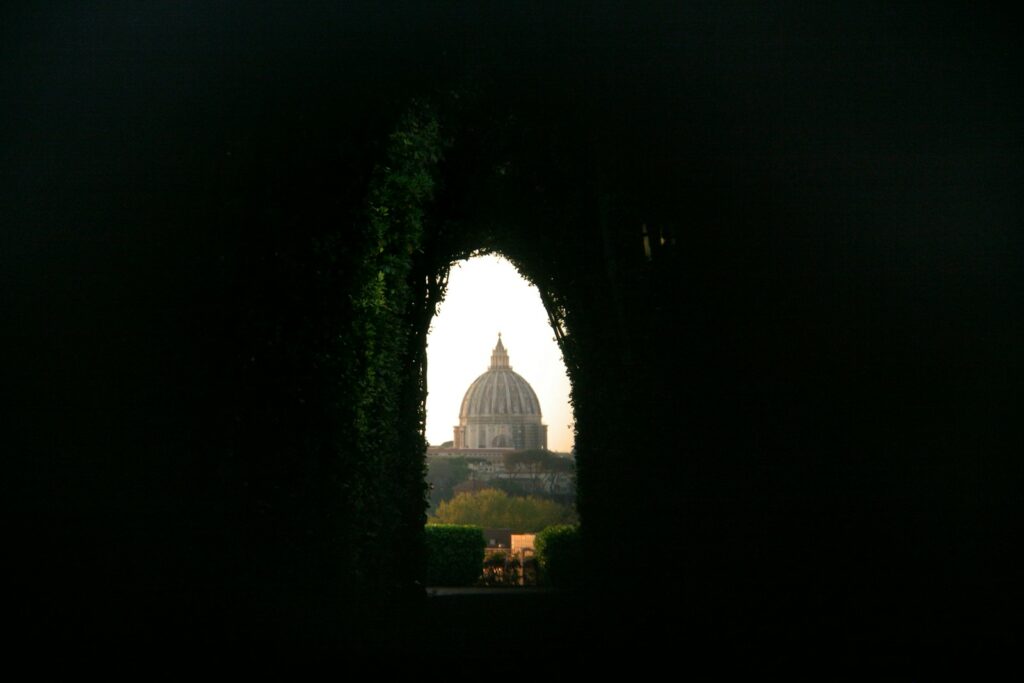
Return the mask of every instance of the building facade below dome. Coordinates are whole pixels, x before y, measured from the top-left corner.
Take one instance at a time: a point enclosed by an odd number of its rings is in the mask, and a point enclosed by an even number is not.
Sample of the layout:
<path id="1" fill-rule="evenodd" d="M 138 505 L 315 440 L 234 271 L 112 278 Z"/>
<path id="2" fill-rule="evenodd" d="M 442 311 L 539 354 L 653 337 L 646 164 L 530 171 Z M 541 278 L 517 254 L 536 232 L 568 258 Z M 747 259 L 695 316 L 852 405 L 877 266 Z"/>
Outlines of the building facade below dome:
<path id="1" fill-rule="evenodd" d="M 453 445 L 455 449 L 547 449 L 547 426 L 542 424 L 540 404 L 536 394 L 527 381 L 511 369 L 508 356 L 499 335 L 498 342 L 492 353 L 490 366 L 486 372 L 478 377 L 468 388 L 461 405 L 459 423 L 454 428 Z"/>

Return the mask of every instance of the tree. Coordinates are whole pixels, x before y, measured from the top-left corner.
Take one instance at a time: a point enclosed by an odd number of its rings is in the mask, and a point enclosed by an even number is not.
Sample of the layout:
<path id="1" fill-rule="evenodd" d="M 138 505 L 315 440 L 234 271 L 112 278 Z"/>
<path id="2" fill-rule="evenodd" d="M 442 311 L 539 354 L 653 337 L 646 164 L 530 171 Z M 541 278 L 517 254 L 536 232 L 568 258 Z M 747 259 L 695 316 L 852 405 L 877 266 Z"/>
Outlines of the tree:
<path id="1" fill-rule="evenodd" d="M 570 507 L 532 496 L 516 497 L 495 489 L 486 489 L 481 491 L 461 493 L 451 500 L 442 502 L 438 505 L 435 517 L 431 518 L 431 523 L 455 524 L 471 524 L 489 528 L 508 528 L 517 533 L 529 533 L 539 531 L 550 525 L 576 523 L 575 511 Z"/>
<path id="2" fill-rule="evenodd" d="M 455 487 L 471 478 L 470 461 L 464 457 L 436 457 L 427 456 L 427 483 L 429 487 L 429 501 L 431 509 L 435 508 L 441 501 L 451 498 L 454 494 Z"/>
<path id="3" fill-rule="evenodd" d="M 507 473 L 517 478 L 526 478 L 532 490 L 551 495 L 560 493 L 571 483 L 575 470 L 575 464 L 571 457 L 557 455 L 545 449 L 535 449 L 531 450 L 513 451 L 503 454 L 503 463 Z"/>

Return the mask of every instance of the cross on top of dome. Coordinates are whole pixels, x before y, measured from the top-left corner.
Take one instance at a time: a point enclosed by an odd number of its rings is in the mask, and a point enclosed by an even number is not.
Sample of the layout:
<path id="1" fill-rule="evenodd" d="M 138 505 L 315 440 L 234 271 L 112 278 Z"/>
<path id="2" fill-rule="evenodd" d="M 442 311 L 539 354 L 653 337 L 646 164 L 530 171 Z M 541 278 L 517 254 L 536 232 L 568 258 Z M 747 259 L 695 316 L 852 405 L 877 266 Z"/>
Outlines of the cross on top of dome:
<path id="1" fill-rule="evenodd" d="M 498 336 L 498 341 L 492 353 L 489 370 L 502 369 L 510 369 L 508 354 L 501 340 L 501 334 L 499 331 Z"/>

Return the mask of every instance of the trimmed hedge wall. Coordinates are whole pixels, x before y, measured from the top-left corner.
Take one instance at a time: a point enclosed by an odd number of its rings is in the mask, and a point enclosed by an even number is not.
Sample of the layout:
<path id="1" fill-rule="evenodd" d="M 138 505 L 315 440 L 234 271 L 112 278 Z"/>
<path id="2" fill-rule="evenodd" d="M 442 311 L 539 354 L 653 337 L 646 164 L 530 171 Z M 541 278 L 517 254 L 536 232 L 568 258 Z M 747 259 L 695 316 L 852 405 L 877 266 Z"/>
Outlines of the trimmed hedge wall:
<path id="1" fill-rule="evenodd" d="M 556 587 L 565 588 L 579 585 L 583 567 L 580 535 L 578 526 L 570 525 L 551 525 L 537 534 L 535 540 L 535 550 L 541 571 L 541 581 Z"/>
<path id="2" fill-rule="evenodd" d="M 426 525 L 425 530 L 427 561 L 427 585 L 456 586 L 471 585 L 478 580 L 482 572 L 485 543 L 482 528 L 478 526 L 448 525 Z"/>

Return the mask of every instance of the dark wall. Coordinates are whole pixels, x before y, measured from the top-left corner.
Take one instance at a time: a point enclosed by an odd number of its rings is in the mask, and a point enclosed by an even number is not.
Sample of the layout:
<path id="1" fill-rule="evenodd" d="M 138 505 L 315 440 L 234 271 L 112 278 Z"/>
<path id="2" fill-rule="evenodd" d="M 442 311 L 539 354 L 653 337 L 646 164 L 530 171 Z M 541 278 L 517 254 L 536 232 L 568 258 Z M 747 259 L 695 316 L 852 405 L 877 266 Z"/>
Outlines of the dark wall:
<path id="1" fill-rule="evenodd" d="M 758 622 L 787 608 L 807 622 L 863 634 L 880 621 L 896 631 L 925 623 L 954 627 L 952 613 L 992 624 L 1011 586 L 1021 438 L 1013 424 L 1020 376 L 1019 188 L 1021 172 L 1016 50 L 995 10 L 862 7 L 814 11 L 694 5 L 631 12 L 592 2 L 559 11 L 362 6 L 309 10 L 171 5 L 160 10 L 41 9 L 27 3 L 4 9 L 2 45 L 3 281 L 6 331 L 4 412 L 13 424 L 18 580 L 32 632 L 105 626 L 117 631 L 201 623 L 210 634 L 318 631 L 331 615 L 309 616 L 336 572 L 357 577 L 362 556 L 345 551 L 325 562 L 320 538 L 360 528 L 359 516 L 343 504 L 338 525 L 322 521 L 338 487 L 368 475 L 311 434 L 343 439 L 348 427 L 334 423 L 356 400 L 318 375 L 311 359 L 325 329 L 344 330 L 363 237 L 360 229 L 372 169 L 411 97 L 434 99 L 452 138 L 432 219 L 437 254 L 493 245 L 517 259 L 563 313 L 577 412 L 581 512 L 591 544 L 612 564 L 613 591 L 626 601 L 642 585 L 720 625 Z M 341 250 L 329 281 L 318 279 L 327 237 Z M 668 238 L 645 258 L 640 229 Z"/>

